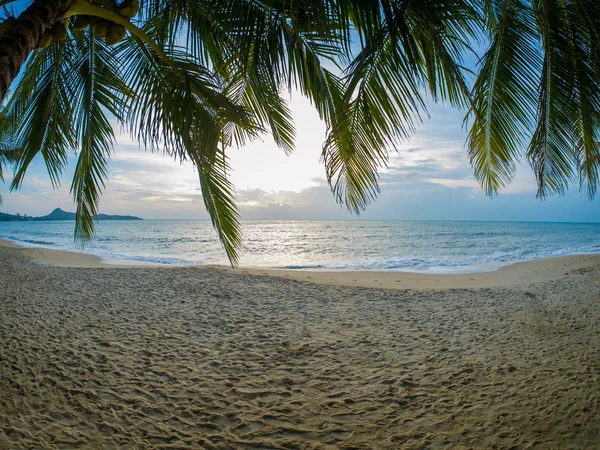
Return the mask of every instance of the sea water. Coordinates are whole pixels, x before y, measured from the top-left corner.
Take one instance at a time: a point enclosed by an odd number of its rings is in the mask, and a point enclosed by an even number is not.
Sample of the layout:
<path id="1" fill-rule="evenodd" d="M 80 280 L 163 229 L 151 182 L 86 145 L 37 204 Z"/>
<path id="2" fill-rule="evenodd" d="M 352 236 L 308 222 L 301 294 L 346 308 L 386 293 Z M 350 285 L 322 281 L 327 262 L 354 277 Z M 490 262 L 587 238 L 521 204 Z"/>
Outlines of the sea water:
<path id="1" fill-rule="evenodd" d="M 449 272 L 472 272 L 489 271 L 520 261 L 571 254 L 600 253 L 600 224 L 508 222 L 412 221 L 242 221 L 244 242 L 240 252 L 239 266 L 261 268 L 328 270 L 387 270 Z M 141 221 L 103 221 L 98 223 L 95 238 L 84 247 L 73 239 L 74 222 L 0 222 L 0 237 L 13 240 L 23 245 L 87 252 L 104 257 L 179 265 L 229 264 L 210 221 L 174 220 L 145 220 Z"/>

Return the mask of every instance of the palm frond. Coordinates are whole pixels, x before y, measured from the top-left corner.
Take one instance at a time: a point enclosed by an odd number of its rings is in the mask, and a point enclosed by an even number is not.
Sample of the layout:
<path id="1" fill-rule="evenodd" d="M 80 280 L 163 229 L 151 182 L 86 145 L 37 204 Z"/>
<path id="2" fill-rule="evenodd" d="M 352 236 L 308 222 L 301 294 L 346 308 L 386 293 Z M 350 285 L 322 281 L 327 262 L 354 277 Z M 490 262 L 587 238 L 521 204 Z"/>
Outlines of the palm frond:
<path id="1" fill-rule="evenodd" d="M 381 10 L 378 28 L 373 25 L 372 13 L 366 13 L 361 34 L 365 42 L 362 50 L 347 69 L 348 76 L 343 100 L 337 109 L 322 155 L 326 167 L 328 180 L 338 201 L 359 214 L 379 193 L 377 170 L 387 165 L 390 150 L 410 137 L 426 108 L 424 95 L 427 88 L 435 100 L 448 100 L 457 106 L 469 103 L 468 94 L 461 64 L 462 52 L 468 48 L 468 41 L 475 33 L 478 14 L 468 2 L 455 1 L 441 2 L 417 2 L 385 3 Z"/>
<path id="2" fill-rule="evenodd" d="M 341 79 L 323 66 L 323 60 L 336 65 L 344 60 L 345 56 L 336 43 L 339 36 L 327 34 L 323 36 L 312 33 L 301 33 L 292 26 L 283 23 L 282 30 L 285 38 L 287 50 L 288 65 L 290 69 L 288 84 L 288 90 L 297 89 L 313 103 L 319 114 L 320 118 L 328 124 L 334 122 L 338 107 L 343 96 L 343 83 Z"/>
<path id="3" fill-rule="evenodd" d="M 535 19 L 531 10 L 522 0 L 488 0 L 488 22 L 492 28 L 491 33 L 491 45 L 483 58 L 480 70 L 472 92 L 473 106 L 470 112 L 474 118 L 468 137 L 469 157 L 477 178 L 485 191 L 489 196 L 512 180 L 515 172 L 515 162 L 536 114 L 537 92 L 542 63 L 538 46 L 535 25 Z"/>
<path id="4" fill-rule="evenodd" d="M 216 9 L 212 3 L 177 1 L 184 13 L 188 32 L 184 45 L 203 61 L 209 61 L 216 75 L 226 87 L 226 94 L 253 113 L 254 129 L 246 129 L 233 126 L 228 127 L 233 143 L 240 145 L 255 138 L 259 132 L 270 132 L 276 143 L 288 153 L 292 151 L 295 132 L 287 102 L 281 95 L 282 91 L 297 88 L 314 102 L 321 115 L 331 110 L 331 105 L 326 105 L 328 96 L 321 79 L 323 75 L 320 58 L 326 58 L 331 61 L 345 57 L 338 45 L 344 29 L 337 20 L 335 13 L 335 2 L 316 0 L 299 3 L 284 1 L 255 2 L 244 0 L 234 0 L 221 4 Z"/>
<path id="5" fill-rule="evenodd" d="M 130 42 L 126 41 L 116 49 L 120 59 L 129 61 L 123 73 L 125 81 L 133 93 L 127 101 L 127 120 L 132 136 L 148 148 L 155 150 L 162 149 L 168 154 L 182 159 L 186 158 L 186 138 L 193 132 L 197 134 L 214 133 L 214 122 L 223 123 L 234 122 L 242 126 L 250 126 L 244 109 L 235 104 L 223 94 L 218 82 L 209 70 L 187 59 L 184 49 L 176 50 L 168 54 L 173 66 L 167 64 L 140 43 L 134 45 Z M 205 129 L 197 119 L 200 115 L 208 119 Z M 222 138 L 220 133 L 216 139 Z"/>
<path id="6" fill-rule="evenodd" d="M 4 167 L 14 164 L 18 159 L 19 149 L 15 146 L 16 144 L 13 140 L 11 134 L 6 126 L 0 126 L 0 181 L 4 182 Z M 8 120 L 4 117 L 0 117 L 0 123 Z M 0 194 L 0 205 L 2 204 L 3 200 L 2 196 Z"/>
<path id="7" fill-rule="evenodd" d="M 600 6 L 598 2 L 583 0 L 575 0 L 567 4 L 565 13 L 568 26 L 569 46 L 570 50 L 568 59 L 570 63 L 571 73 L 567 75 L 567 79 L 571 79 L 573 91 L 570 95 L 573 115 L 576 166 L 578 171 L 581 189 L 587 192 L 589 198 L 593 198 L 597 190 L 600 167 Z"/>
<path id="8" fill-rule="evenodd" d="M 227 177 L 229 168 L 224 151 L 218 151 L 211 159 L 207 158 L 206 151 L 202 155 L 191 154 L 192 158 L 198 171 L 201 189 L 205 206 L 210 215 L 212 223 L 226 252 L 230 262 L 234 267 L 238 262 L 238 255 L 237 250 L 242 242 L 242 235 L 239 220 L 239 213 L 234 200 L 234 189 Z"/>
<path id="9" fill-rule="evenodd" d="M 241 105 L 246 111 L 252 111 L 251 119 L 253 123 L 253 127 L 239 126 L 232 121 L 226 129 L 230 137 L 229 141 L 240 147 L 263 132 L 271 131 L 274 142 L 288 153 L 293 152 L 295 136 L 295 128 L 292 121 L 292 115 L 287 102 L 281 96 L 279 86 L 273 78 L 264 74 L 260 67 L 246 74 L 240 73 L 225 90 L 225 94 L 235 102 Z"/>
<path id="10" fill-rule="evenodd" d="M 574 83 L 571 75 L 574 62 L 570 39 L 567 12 L 559 2 L 543 0 L 535 3 L 534 7 L 544 55 L 540 86 L 537 124 L 530 143 L 527 155 L 538 182 L 538 197 L 545 197 L 552 192 L 563 193 L 568 187 L 569 181 L 573 177 L 575 156 L 574 131 L 576 109 L 573 101 Z"/>
<path id="11" fill-rule="evenodd" d="M 18 160 L 18 148 L 9 127 L 3 123 L 9 121 L 8 118 L 0 116 L 0 181 L 4 181 L 4 167 L 13 164 Z"/>
<path id="12" fill-rule="evenodd" d="M 386 51 L 394 44 L 387 38 L 387 45 L 376 49 L 366 49 L 358 55 L 344 96 L 323 148 L 322 158 L 326 166 L 327 178 L 338 201 L 345 204 L 356 213 L 363 209 L 378 195 L 377 174 L 378 168 L 386 165 L 388 160 L 388 149 L 396 145 L 396 140 L 402 135 L 405 139 L 414 128 L 414 118 L 426 107 L 414 79 L 406 76 L 408 69 L 405 65 L 398 67 Z M 396 90 L 388 92 L 388 86 L 394 82 Z"/>
<path id="13" fill-rule="evenodd" d="M 38 50 L 33 56 L 32 65 L 39 68 L 39 72 L 24 77 L 4 112 L 5 116 L 12 121 L 11 127 L 14 131 L 15 141 L 19 142 L 20 152 L 16 165 L 14 178 L 11 184 L 11 190 L 20 188 L 24 175 L 35 156 L 41 153 L 53 185 L 57 186 L 67 161 L 67 152 L 75 147 L 74 130 L 71 119 L 72 113 L 70 106 L 70 70 L 73 48 L 69 41 L 55 42 L 46 49 Z"/>
<path id="14" fill-rule="evenodd" d="M 163 59 L 158 58 L 142 45 L 129 45 L 125 43 L 117 49 L 117 53 L 129 63 L 124 72 L 124 78 L 132 90 L 132 95 L 127 100 L 127 118 L 131 132 L 137 140 L 152 150 L 160 149 L 175 158 L 182 160 L 191 159 L 197 167 L 206 206 L 229 258 L 234 265 L 237 260 L 236 248 L 239 243 L 239 226 L 237 222 L 237 213 L 232 197 L 232 190 L 225 177 L 225 166 L 219 166 L 216 149 L 230 140 L 225 128 L 233 123 L 237 126 L 251 129 L 254 125 L 249 120 L 243 107 L 237 105 L 224 95 L 218 82 L 207 68 L 190 61 L 183 49 L 174 49 L 168 53 L 174 66 L 166 65 Z"/>
<path id="15" fill-rule="evenodd" d="M 108 173 L 108 162 L 114 143 L 113 129 L 105 111 L 118 119 L 122 118 L 124 103 L 118 69 L 118 61 L 101 41 L 95 39 L 93 32 L 90 31 L 77 39 L 80 56 L 75 65 L 75 83 L 74 98 L 77 136 L 79 145 L 79 153 L 71 187 L 76 205 L 76 215 L 75 238 L 79 238 L 84 242 L 89 241 L 93 236 L 100 198 Z"/>

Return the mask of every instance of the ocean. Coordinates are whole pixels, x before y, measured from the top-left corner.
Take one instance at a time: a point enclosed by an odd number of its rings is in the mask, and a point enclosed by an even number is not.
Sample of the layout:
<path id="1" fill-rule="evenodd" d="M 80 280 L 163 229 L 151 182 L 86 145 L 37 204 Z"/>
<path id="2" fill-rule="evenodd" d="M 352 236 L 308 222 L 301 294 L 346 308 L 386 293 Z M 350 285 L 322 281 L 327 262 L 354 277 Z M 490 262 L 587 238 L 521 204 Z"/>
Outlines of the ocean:
<path id="1" fill-rule="evenodd" d="M 258 268 L 326 270 L 387 270 L 467 273 L 491 271 L 516 262 L 569 254 L 600 253 L 600 224 L 568 223 L 425 221 L 424 221 L 242 221 L 244 243 L 240 253 L 240 266 Z M 210 221 L 186 220 L 145 220 L 141 221 L 103 221 L 98 223 L 95 239 L 84 247 L 73 240 L 74 222 L 0 222 L 0 237 L 12 240 L 24 246 L 35 246 L 91 253 L 102 257 L 177 265 L 229 264 Z"/>

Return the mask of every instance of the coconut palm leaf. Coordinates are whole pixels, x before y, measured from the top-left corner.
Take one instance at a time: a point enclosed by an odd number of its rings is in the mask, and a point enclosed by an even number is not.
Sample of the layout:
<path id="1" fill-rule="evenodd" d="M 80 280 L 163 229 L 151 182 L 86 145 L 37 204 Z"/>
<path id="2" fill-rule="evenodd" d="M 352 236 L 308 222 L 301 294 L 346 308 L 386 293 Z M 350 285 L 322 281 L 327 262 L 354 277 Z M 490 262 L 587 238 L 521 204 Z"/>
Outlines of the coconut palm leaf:
<path id="1" fill-rule="evenodd" d="M 398 139 L 407 137 L 415 126 L 415 118 L 425 107 L 423 99 L 419 92 L 419 86 L 412 76 L 407 76 L 411 69 L 405 64 L 396 65 L 391 48 L 395 44 L 385 35 L 382 43 L 377 43 L 361 52 L 355 59 L 344 97 L 324 146 L 322 156 L 326 167 L 328 180 L 339 202 L 344 203 L 358 214 L 378 195 L 377 174 L 378 168 L 386 165 L 388 158 L 388 149 L 395 146 Z"/>
<path id="2" fill-rule="evenodd" d="M 478 180 L 487 194 L 493 194 L 512 180 L 515 172 L 515 164 L 533 119 L 536 115 L 537 92 L 542 62 L 537 44 L 536 22 L 530 7 L 523 0 L 489 0 L 486 7 L 488 27 L 491 31 L 491 43 L 481 62 L 481 67 L 472 92 L 473 106 L 471 112 L 473 120 L 468 139 L 470 161 Z"/>
<path id="3" fill-rule="evenodd" d="M 9 165 L 12 165 L 18 159 L 19 149 L 14 145 L 16 144 L 12 139 L 12 135 L 6 131 L 7 127 L 0 126 L 0 181 L 4 182 L 4 168 Z M 0 117 L 0 118 L 0 123 L 8 119 Z M 3 200 L 0 194 L 0 204 L 2 204 Z"/>
<path id="4" fill-rule="evenodd" d="M 240 146 L 259 135 L 259 133 L 271 132 L 274 142 L 288 154 L 292 152 L 294 147 L 295 133 L 291 112 L 287 101 L 281 97 L 279 86 L 273 78 L 264 74 L 263 68 L 257 67 L 252 71 L 244 75 L 240 73 L 238 77 L 227 87 L 226 95 L 249 111 L 253 111 L 252 119 L 255 127 L 251 129 L 235 127 L 233 122 L 228 129 L 231 137 L 230 141 Z"/>
<path id="5" fill-rule="evenodd" d="M 461 59 L 476 31 L 477 12 L 469 2 L 455 1 L 439 2 L 413 1 L 409 2 L 383 2 L 379 10 L 372 5 L 362 6 L 350 11 L 350 17 L 361 17 L 359 31 L 365 45 L 347 69 L 347 78 L 344 97 L 325 143 L 322 156 L 326 166 L 328 180 L 338 200 L 357 214 L 379 194 L 377 170 L 387 165 L 390 150 L 395 149 L 398 143 L 409 138 L 426 109 L 424 94 L 427 88 L 435 100 L 447 100 L 456 105 L 463 105 L 469 102 Z M 379 12 L 378 23 L 374 20 L 375 9 Z"/>
<path id="6" fill-rule="evenodd" d="M 217 150 L 227 139 L 224 125 L 234 122 L 241 127 L 248 126 L 244 110 L 233 103 L 221 93 L 217 81 L 208 70 L 187 60 L 182 50 L 168 53 L 174 68 L 153 55 L 142 46 L 130 46 L 125 44 L 116 50 L 122 57 L 131 62 L 124 72 L 124 78 L 134 92 L 127 100 L 128 120 L 132 134 L 151 150 L 161 149 L 176 159 L 191 160 L 196 165 L 206 206 L 228 256 L 233 264 L 237 259 L 236 248 L 240 241 L 240 232 L 236 208 L 232 198 L 233 192 L 225 177 L 224 169 L 218 169 Z"/>
<path id="7" fill-rule="evenodd" d="M 206 152 L 191 155 L 197 169 L 205 207 L 209 213 L 214 227 L 230 261 L 235 266 L 238 262 L 238 255 L 237 250 L 241 244 L 242 238 L 238 209 L 234 201 L 234 189 L 227 177 L 227 173 L 229 169 L 225 153 L 221 150 L 216 150 L 216 154 L 209 160 Z"/>
<path id="8" fill-rule="evenodd" d="M 283 31 L 287 44 L 287 64 L 290 69 L 288 84 L 288 90 L 295 88 L 311 100 L 318 112 L 321 119 L 329 124 L 335 121 L 337 110 L 343 96 L 343 83 L 340 77 L 324 67 L 323 62 L 335 65 L 344 60 L 345 56 L 340 50 L 339 45 L 331 45 L 343 36 L 338 34 L 328 35 L 321 37 L 312 32 L 304 33 L 299 31 L 291 25 L 283 24 Z"/>
<path id="9" fill-rule="evenodd" d="M 217 80 L 208 69 L 189 61 L 183 49 L 173 50 L 169 55 L 170 63 L 167 63 L 142 45 L 133 45 L 129 42 L 125 42 L 116 49 L 120 60 L 125 60 L 129 62 L 123 73 L 124 80 L 133 92 L 127 100 L 127 120 L 133 137 L 152 150 L 162 149 L 167 153 L 182 159 L 186 158 L 185 142 L 190 133 L 202 134 L 212 133 L 219 127 L 215 125 L 232 121 L 250 127 L 245 111 L 234 103 L 223 94 Z M 208 123 L 198 123 L 196 113 L 208 118 Z"/>
<path id="10" fill-rule="evenodd" d="M 575 84 L 570 74 L 572 70 L 571 65 L 575 62 L 568 22 L 568 13 L 561 2 L 541 0 L 535 3 L 534 9 L 541 38 L 543 58 L 537 119 L 537 124 L 530 143 L 527 155 L 538 181 L 538 196 L 545 197 L 551 192 L 564 192 L 574 175 L 575 147 L 574 143 L 576 106 L 573 101 Z"/>
<path id="11" fill-rule="evenodd" d="M 493 193 L 510 181 L 514 174 L 515 162 L 526 139 L 530 138 L 527 155 L 538 182 L 538 196 L 543 198 L 554 193 L 564 193 L 574 178 L 579 177 L 581 187 L 592 197 L 596 189 L 598 173 L 599 77 L 598 50 L 599 22 L 596 15 L 600 12 L 597 2 L 544 0 L 531 2 L 507 1 L 488 1 L 488 25 L 493 30 L 491 47 L 486 55 L 473 92 L 475 119 L 469 135 L 470 156 L 475 172 L 486 192 Z"/>
<path id="12" fill-rule="evenodd" d="M 288 153 L 292 150 L 295 133 L 286 99 L 281 98 L 282 91 L 298 89 L 314 101 L 319 111 L 323 112 L 323 99 L 328 97 L 321 80 L 321 57 L 331 61 L 343 55 L 337 43 L 340 34 L 330 2 L 304 2 L 300 5 L 292 2 L 273 2 L 231 1 L 207 15 L 208 6 L 200 15 L 189 14 L 189 27 L 200 36 L 211 36 L 207 41 L 211 44 L 217 35 L 220 43 L 226 35 L 225 46 L 206 45 L 189 37 L 185 44 L 189 48 L 198 48 L 202 45 L 213 64 L 217 74 L 227 86 L 227 95 L 253 112 L 258 131 L 270 131 L 276 143 Z M 255 133 L 246 134 L 243 130 L 233 129 L 233 143 L 239 145 L 256 137 Z"/>
<path id="13" fill-rule="evenodd" d="M 587 193 L 590 198 L 594 197 L 598 183 L 598 174 L 600 167 L 599 131 L 600 127 L 600 55 L 598 51 L 600 44 L 600 5 L 596 2 L 588 2 L 584 0 L 577 0 L 560 6 L 558 10 L 562 10 L 564 15 L 563 24 L 567 30 L 568 44 L 568 51 L 563 51 L 561 56 L 567 56 L 566 61 L 555 61 L 556 65 L 563 66 L 561 70 L 565 81 L 571 81 L 570 106 L 571 116 L 570 120 L 573 127 L 575 154 L 574 158 L 580 181 L 580 187 Z"/>
<path id="14" fill-rule="evenodd" d="M 198 63 L 214 70 L 227 70 L 228 64 L 222 59 L 233 52 L 233 42 L 215 15 L 221 11 L 219 4 L 224 2 L 207 1 L 171 0 L 164 2 L 142 2 L 140 16 L 146 27 L 154 29 L 153 37 L 159 45 L 167 49 L 172 49 L 178 46 L 186 48 L 189 53 Z"/>
<path id="15" fill-rule="evenodd" d="M 17 87 L 14 97 L 5 111 L 5 115 L 12 120 L 13 135 L 19 144 L 20 154 L 15 166 L 15 174 L 10 189 L 18 189 L 29 166 L 37 154 L 41 153 L 54 186 L 58 185 L 63 170 L 67 162 L 67 151 L 75 148 L 74 129 L 71 119 L 72 111 L 70 104 L 70 63 L 74 49 L 69 41 L 54 42 L 49 48 L 36 51 L 32 64 L 40 69 L 30 77 L 25 77 Z"/>
<path id="16" fill-rule="evenodd" d="M 114 143 L 113 129 L 106 112 L 119 120 L 123 115 L 124 102 L 122 93 L 127 92 L 121 84 L 118 70 L 119 64 L 107 47 L 100 41 L 96 40 L 91 30 L 76 39 L 80 53 L 79 58 L 74 65 L 74 79 L 73 106 L 76 118 L 75 123 L 79 152 L 71 188 L 76 205 L 76 215 L 75 238 L 79 237 L 85 242 L 92 238 L 95 226 L 94 222 L 97 217 L 99 201 L 108 173 L 108 162 Z"/>

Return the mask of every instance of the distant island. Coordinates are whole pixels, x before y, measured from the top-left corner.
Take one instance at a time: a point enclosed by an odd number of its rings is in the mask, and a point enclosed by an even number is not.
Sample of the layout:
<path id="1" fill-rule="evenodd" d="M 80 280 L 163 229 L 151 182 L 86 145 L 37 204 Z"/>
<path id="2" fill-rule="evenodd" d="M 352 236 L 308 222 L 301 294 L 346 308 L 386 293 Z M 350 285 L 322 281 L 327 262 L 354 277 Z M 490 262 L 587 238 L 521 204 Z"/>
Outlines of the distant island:
<path id="1" fill-rule="evenodd" d="M 17 214 L 15 215 L 3 213 L 0 212 L 0 221 L 59 221 L 76 220 L 76 214 L 72 212 L 68 212 L 56 207 L 49 215 L 38 217 Z M 143 219 L 135 216 L 125 215 L 116 215 L 98 214 L 98 220 L 143 220 Z"/>

